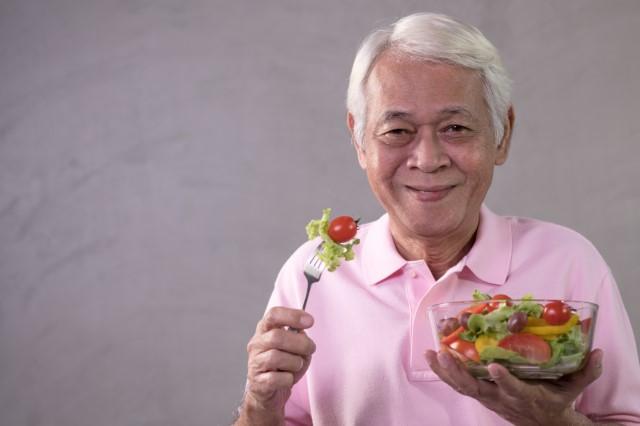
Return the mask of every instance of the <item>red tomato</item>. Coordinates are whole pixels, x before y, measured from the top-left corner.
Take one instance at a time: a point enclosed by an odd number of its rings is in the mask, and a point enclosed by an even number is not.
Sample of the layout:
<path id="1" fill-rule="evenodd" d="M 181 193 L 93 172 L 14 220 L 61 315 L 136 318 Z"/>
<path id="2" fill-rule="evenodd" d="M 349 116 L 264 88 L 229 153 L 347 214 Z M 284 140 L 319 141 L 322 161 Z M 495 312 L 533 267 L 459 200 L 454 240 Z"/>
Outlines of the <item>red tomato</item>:
<path id="1" fill-rule="evenodd" d="M 504 294 L 498 294 L 493 296 L 492 297 L 492 298 L 488 305 L 488 311 L 490 312 L 499 308 L 501 303 L 505 301 L 507 301 L 506 305 L 511 306 L 512 303 L 510 302 L 511 298 L 508 296 Z"/>
<path id="2" fill-rule="evenodd" d="M 517 353 L 532 363 L 539 364 L 549 361 L 551 357 L 551 347 L 544 339 L 536 335 L 529 333 L 515 333 L 507 336 L 498 342 L 498 346 Z"/>
<path id="3" fill-rule="evenodd" d="M 356 220 L 349 216 L 338 216 L 330 222 L 328 229 L 328 235 L 334 242 L 339 243 L 343 243 L 348 241 L 354 238 L 356 234 L 358 226 Z"/>
<path id="4" fill-rule="evenodd" d="M 471 342 L 461 339 L 459 339 L 449 344 L 450 347 L 465 358 L 471 360 L 475 362 L 480 362 L 479 354 L 478 353 L 473 342 Z"/>
<path id="5" fill-rule="evenodd" d="M 581 329 L 582 333 L 584 334 L 588 334 L 590 330 L 591 324 L 591 318 L 587 318 L 580 321 Z"/>
<path id="6" fill-rule="evenodd" d="M 542 318 L 548 323 L 552 325 L 561 325 L 566 323 L 570 319 L 571 315 L 571 310 L 570 306 L 560 301 L 553 301 L 546 304 L 543 311 Z"/>

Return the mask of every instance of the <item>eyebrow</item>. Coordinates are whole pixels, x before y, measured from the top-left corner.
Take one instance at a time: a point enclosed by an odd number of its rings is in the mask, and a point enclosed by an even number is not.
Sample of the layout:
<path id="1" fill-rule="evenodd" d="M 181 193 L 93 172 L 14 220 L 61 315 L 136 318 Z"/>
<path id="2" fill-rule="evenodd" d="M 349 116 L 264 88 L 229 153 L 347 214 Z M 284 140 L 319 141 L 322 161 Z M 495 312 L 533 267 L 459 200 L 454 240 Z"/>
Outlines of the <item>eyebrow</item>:
<path id="1" fill-rule="evenodd" d="M 447 107 L 439 111 L 438 114 L 443 116 L 462 115 L 466 116 L 469 118 L 474 118 L 474 116 L 469 110 L 464 107 L 460 106 L 453 106 L 451 107 Z M 412 117 L 412 114 L 408 112 L 399 110 L 390 110 L 384 112 L 381 118 L 380 122 L 385 122 L 396 119 L 406 119 Z"/>
<path id="2" fill-rule="evenodd" d="M 449 107 L 444 109 L 440 111 L 441 114 L 446 115 L 464 115 L 470 118 L 473 118 L 473 114 L 469 110 L 464 107 L 460 106 L 455 106 L 453 107 Z"/>
<path id="3" fill-rule="evenodd" d="M 391 111 L 385 111 L 381 118 L 380 122 L 384 122 L 396 119 L 405 119 L 412 116 L 411 115 L 411 114 L 407 112 L 394 110 L 389 110 Z"/>

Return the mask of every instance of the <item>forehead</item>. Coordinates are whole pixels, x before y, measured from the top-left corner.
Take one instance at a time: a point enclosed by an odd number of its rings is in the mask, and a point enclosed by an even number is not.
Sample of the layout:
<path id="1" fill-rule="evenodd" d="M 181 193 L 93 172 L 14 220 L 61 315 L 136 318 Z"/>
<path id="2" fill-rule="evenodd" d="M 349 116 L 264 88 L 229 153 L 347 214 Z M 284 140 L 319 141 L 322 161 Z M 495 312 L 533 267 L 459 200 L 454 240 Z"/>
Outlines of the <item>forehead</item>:
<path id="1" fill-rule="evenodd" d="M 484 95 L 482 80 L 479 72 L 460 66 L 414 58 L 407 55 L 388 51 L 381 54 L 375 62 L 365 86 L 365 94 L 367 101 L 367 108 L 370 112 L 381 109 L 386 110 L 390 109 L 404 111 L 416 114 L 463 108 L 470 111 L 475 115 L 485 115 L 487 111 Z"/>

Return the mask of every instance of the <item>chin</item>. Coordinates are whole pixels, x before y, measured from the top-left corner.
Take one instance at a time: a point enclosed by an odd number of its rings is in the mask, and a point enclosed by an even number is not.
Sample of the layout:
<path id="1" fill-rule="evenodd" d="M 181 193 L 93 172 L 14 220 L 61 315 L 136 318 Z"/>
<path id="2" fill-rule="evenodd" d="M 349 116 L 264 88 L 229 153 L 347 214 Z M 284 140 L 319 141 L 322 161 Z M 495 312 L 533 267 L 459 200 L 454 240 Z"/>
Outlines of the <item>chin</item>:
<path id="1" fill-rule="evenodd" d="M 446 236 L 452 232 L 456 228 L 454 224 L 449 221 L 430 221 L 422 219 L 423 220 L 414 220 L 404 221 L 404 227 L 408 231 L 416 236 L 426 238 L 430 238 Z"/>

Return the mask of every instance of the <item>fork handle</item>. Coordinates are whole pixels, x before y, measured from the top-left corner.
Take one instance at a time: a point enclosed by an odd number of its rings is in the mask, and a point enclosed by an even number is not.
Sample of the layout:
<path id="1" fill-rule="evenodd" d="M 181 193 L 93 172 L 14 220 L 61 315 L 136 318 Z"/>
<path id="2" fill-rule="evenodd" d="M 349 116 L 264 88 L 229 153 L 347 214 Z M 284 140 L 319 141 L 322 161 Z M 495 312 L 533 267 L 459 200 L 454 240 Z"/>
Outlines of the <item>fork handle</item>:
<path id="1" fill-rule="evenodd" d="M 305 310 L 309 296 L 312 284 L 312 282 L 308 282 L 307 287 L 305 298 L 302 306 L 302 310 Z"/>
<path id="2" fill-rule="evenodd" d="M 311 290 L 312 282 L 308 282 L 307 287 L 305 298 L 302 306 L 302 310 L 305 310 L 309 296 L 310 290 Z M 288 330 L 290 331 L 297 332 L 295 333 L 300 332 L 300 329 L 289 327 Z"/>

